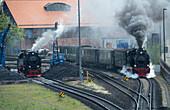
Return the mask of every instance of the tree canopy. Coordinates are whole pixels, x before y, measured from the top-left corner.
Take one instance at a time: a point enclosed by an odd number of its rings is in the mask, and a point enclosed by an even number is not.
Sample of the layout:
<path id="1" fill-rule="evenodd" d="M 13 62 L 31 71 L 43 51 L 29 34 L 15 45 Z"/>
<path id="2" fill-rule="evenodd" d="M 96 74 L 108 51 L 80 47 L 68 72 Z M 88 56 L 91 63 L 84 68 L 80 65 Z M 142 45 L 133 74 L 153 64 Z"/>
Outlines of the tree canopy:
<path id="1" fill-rule="evenodd" d="M 149 46 L 147 49 L 149 55 L 151 59 L 151 62 L 156 65 L 159 65 L 160 59 L 160 44 L 154 44 L 153 46 Z"/>
<path id="2" fill-rule="evenodd" d="M 11 24 L 10 30 L 9 31 L 6 37 L 5 41 L 6 45 L 9 45 L 10 47 L 14 47 L 17 43 L 19 40 L 23 40 L 24 36 L 25 36 L 24 31 L 24 29 L 19 28 L 16 23 L 14 23 L 10 22 L 10 17 L 6 16 L 4 12 L 3 14 L 1 11 L 0 16 L 0 34 L 7 28 L 9 23 Z M 1 4 L 0 8 L 1 10 L 1 6 L 2 6 Z"/>

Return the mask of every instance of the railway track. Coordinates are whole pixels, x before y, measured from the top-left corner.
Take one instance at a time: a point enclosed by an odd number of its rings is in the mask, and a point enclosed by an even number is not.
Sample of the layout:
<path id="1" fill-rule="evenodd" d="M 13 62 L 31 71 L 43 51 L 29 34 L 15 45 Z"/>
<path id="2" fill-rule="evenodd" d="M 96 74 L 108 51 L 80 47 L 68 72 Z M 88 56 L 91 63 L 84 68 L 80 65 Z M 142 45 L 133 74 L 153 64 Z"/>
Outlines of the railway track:
<path id="1" fill-rule="evenodd" d="M 137 79 L 139 83 L 139 86 L 138 91 L 136 91 L 125 85 L 112 78 L 107 75 L 104 74 L 104 73 L 97 71 L 97 72 L 93 70 L 89 69 L 85 69 L 87 70 L 92 74 L 99 78 L 108 84 L 112 86 L 125 94 L 132 100 L 135 105 L 134 110 L 140 110 L 138 109 L 147 110 L 151 110 L 152 108 L 152 81 L 151 83 L 150 79 L 144 78 L 145 82 L 140 81 L 143 79 Z M 146 84 L 144 83 L 147 83 L 148 81 L 148 85 L 144 86 L 142 86 Z"/>
<path id="2" fill-rule="evenodd" d="M 134 108 L 136 110 L 151 110 L 152 108 L 152 81 L 151 83 L 150 79 L 138 79 L 139 83 L 139 87 L 138 91 L 136 91 L 129 87 L 124 85 L 112 78 L 108 76 L 101 72 L 91 71 L 93 70 L 85 69 L 87 70 L 91 73 L 96 75 L 95 76 L 99 78 L 108 84 L 117 89 L 129 97 L 129 98 L 134 104 L 132 108 Z M 53 84 L 49 83 L 43 82 L 42 81 L 46 80 L 47 82 L 47 79 L 43 79 L 45 80 L 39 80 L 41 83 L 42 84 L 50 87 L 55 88 L 55 87 L 64 91 L 71 92 L 66 89 L 62 88 L 61 87 L 61 82 L 53 82 Z M 101 101 L 103 98 L 99 100 L 100 99 L 95 100 L 97 99 L 93 98 L 96 102 L 92 101 L 93 103 L 100 102 L 97 104 L 95 104 L 99 106 L 102 105 L 106 105 L 105 108 L 106 109 L 112 109 L 113 106 L 117 107 L 117 109 L 123 109 L 121 108 L 120 108 L 116 105 L 111 102 L 110 102 L 107 100 L 110 104 L 114 104 L 113 105 L 105 104 L 103 104 L 103 101 Z M 60 88 L 56 85 L 56 84 L 60 84 Z M 13 64 L 14 63 L 9 61 L 9 64 Z M 80 94 L 76 96 L 81 96 Z M 37 80 L 38 82 L 38 80 L 36 79 L 33 80 Z M 88 96 L 87 93 L 86 95 Z M 87 99 L 88 100 L 91 98 Z M 64 85 L 63 83 L 62 85 Z M 76 94 L 75 92 L 74 94 Z M 101 106 L 100 108 L 102 108 Z M 146 86 L 143 86 L 144 85 Z"/>
<path id="3" fill-rule="evenodd" d="M 153 90 L 152 92 L 153 88 L 152 85 L 153 87 L 153 85 L 151 80 L 147 78 L 140 78 L 139 80 L 141 84 L 140 85 L 140 89 L 139 93 L 143 95 L 148 101 L 149 102 L 147 102 L 142 99 L 140 99 L 140 98 L 139 96 L 140 109 L 143 110 L 152 110 L 152 94 Z"/>
<path id="4" fill-rule="evenodd" d="M 43 85 L 47 87 L 49 87 L 54 90 L 61 90 L 66 92 L 70 94 L 73 94 L 75 96 L 81 97 L 81 98 L 91 102 L 91 103 L 99 108 L 99 109 L 104 110 L 123 110 L 122 108 L 111 102 L 101 97 L 94 95 L 90 93 L 88 93 L 74 87 L 69 86 L 59 81 L 55 80 L 55 81 L 43 78 L 44 77 L 39 77 L 41 78 L 35 78 L 34 77 L 33 82 L 35 82 L 39 84 Z M 94 109 L 96 109 L 95 107 Z"/>

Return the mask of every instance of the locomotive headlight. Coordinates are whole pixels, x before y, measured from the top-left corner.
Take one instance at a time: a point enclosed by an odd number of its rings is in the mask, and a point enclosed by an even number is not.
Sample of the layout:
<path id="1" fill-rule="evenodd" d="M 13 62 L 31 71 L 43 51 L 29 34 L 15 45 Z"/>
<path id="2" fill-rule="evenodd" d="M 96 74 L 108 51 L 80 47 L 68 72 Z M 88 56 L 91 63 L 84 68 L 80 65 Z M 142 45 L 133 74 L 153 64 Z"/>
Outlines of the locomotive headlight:
<path id="1" fill-rule="evenodd" d="M 34 53 L 31 54 L 34 55 Z"/>
<path id="2" fill-rule="evenodd" d="M 39 64 L 37 67 L 39 68 Z"/>
<path id="3" fill-rule="evenodd" d="M 140 54 L 143 54 L 143 52 L 140 52 Z"/>
<path id="4" fill-rule="evenodd" d="M 133 66 L 136 67 L 136 65 Z"/>
<path id="5" fill-rule="evenodd" d="M 31 66 L 28 67 L 31 68 Z"/>

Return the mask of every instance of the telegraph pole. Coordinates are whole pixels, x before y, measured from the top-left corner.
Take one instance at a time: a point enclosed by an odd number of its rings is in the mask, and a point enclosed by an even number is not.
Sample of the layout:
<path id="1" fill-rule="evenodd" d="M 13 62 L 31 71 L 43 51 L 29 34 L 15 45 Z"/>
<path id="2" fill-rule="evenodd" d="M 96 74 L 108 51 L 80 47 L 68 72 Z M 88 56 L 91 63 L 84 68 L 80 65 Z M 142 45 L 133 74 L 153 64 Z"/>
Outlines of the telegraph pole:
<path id="1" fill-rule="evenodd" d="M 81 42 L 80 29 L 80 1 L 78 0 L 78 22 L 79 36 L 79 72 L 80 82 L 82 82 L 81 71 Z"/>
<path id="2" fill-rule="evenodd" d="M 164 62 L 166 62 L 166 58 L 165 45 L 165 10 L 167 10 L 165 7 L 163 10 L 163 34 L 164 46 Z"/>

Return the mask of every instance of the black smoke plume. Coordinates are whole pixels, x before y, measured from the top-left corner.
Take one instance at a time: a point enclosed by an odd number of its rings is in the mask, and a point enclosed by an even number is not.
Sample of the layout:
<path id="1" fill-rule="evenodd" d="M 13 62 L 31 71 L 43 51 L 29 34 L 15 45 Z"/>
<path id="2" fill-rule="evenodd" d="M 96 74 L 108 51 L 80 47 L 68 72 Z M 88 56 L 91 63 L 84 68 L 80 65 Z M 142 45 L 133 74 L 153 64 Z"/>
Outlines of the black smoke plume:
<path id="1" fill-rule="evenodd" d="M 139 48 L 142 48 L 143 43 L 147 32 L 151 29 L 152 25 L 156 22 L 158 22 L 162 20 L 162 12 L 163 8 L 166 8 L 169 4 L 170 3 L 165 0 L 125 0 L 125 4 L 124 8 L 121 13 L 118 14 L 119 24 L 122 27 L 131 35 L 135 37 L 138 44 Z"/>

